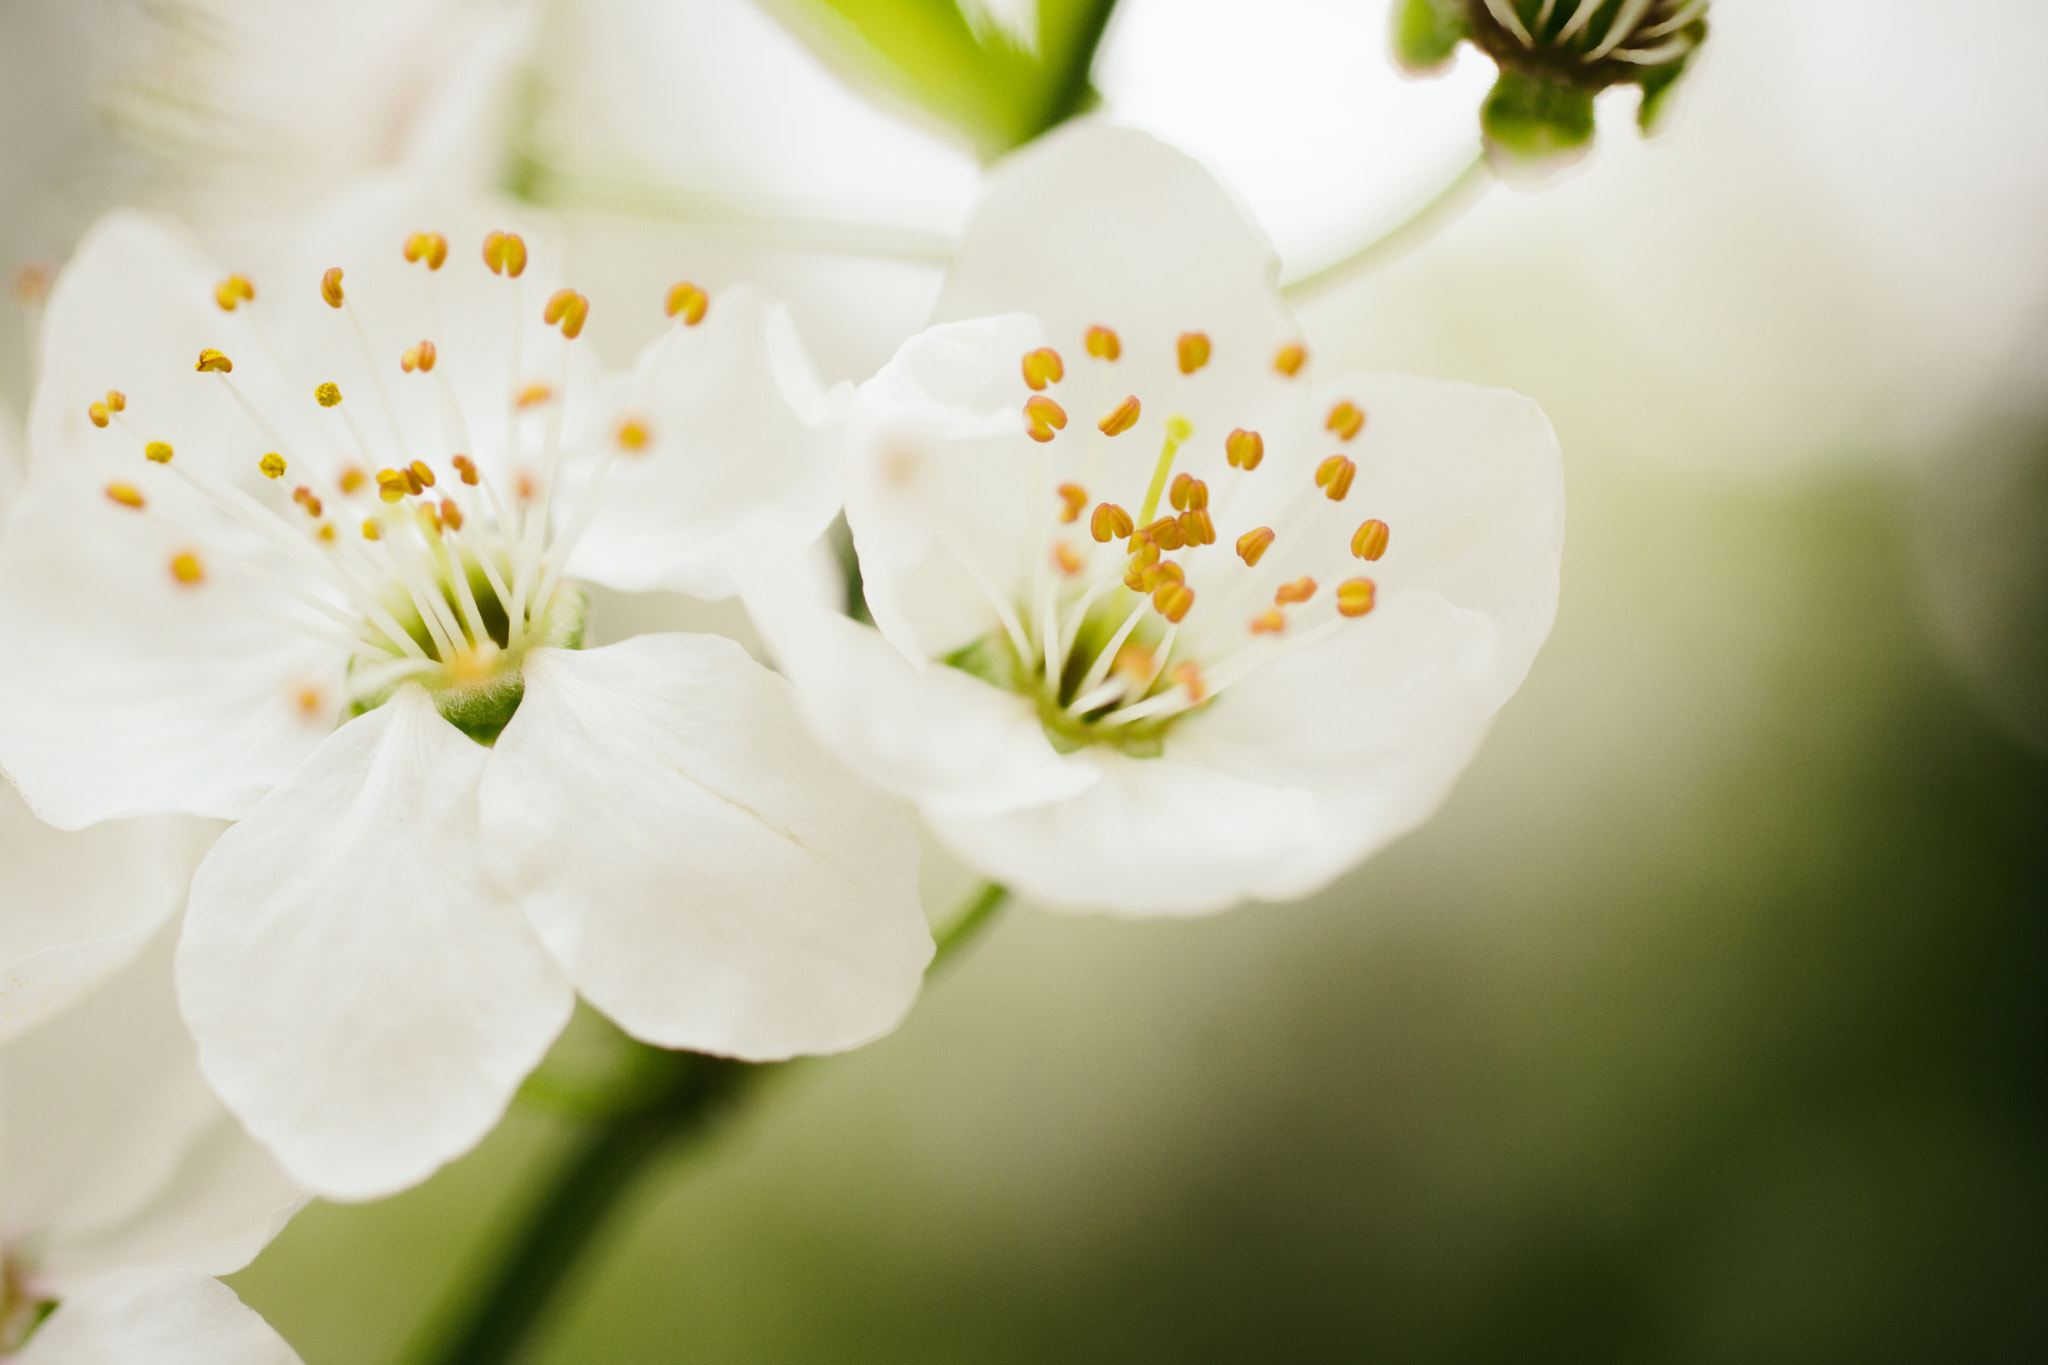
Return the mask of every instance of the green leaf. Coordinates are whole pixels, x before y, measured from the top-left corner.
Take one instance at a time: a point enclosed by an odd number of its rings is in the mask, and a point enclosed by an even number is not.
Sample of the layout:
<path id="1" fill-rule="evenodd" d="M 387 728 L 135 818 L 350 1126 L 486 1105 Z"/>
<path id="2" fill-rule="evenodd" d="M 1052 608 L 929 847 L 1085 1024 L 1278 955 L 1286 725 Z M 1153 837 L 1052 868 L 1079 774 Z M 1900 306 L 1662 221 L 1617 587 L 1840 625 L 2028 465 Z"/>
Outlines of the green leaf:
<path id="1" fill-rule="evenodd" d="M 906 103 L 961 132 L 984 159 L 993 159 L 1091 107 L 1095 99 L 1089 71 L 1116 0 L 1037 0 L 1037 44 L 1030 50 L 992 24 L 972 24 L 958 0 L 760 0 L 765 8 L 853 87 L 885 102 Z"/>
<path id="2" fill-rule="evenodd" d="M 1468 33 L 1466 10 L 1460 0 L 1401 0 L 1393 12 L 1392 49 L 1397 61 L 1407 71 L 1419 73 L 1439 69 L 1451 60 L 1458 44 Z"/>
<path id="3" fill-rule="evenodd" d="M 1568 160 L 1584 152 L 1593 139 L 1595 128 L 1593 96 L 1585 91 L 1510 68 L 1502 70 L 1480 113 L 1489 155 L 1499 168 L 1502 162 L 1532 167 Z"/>

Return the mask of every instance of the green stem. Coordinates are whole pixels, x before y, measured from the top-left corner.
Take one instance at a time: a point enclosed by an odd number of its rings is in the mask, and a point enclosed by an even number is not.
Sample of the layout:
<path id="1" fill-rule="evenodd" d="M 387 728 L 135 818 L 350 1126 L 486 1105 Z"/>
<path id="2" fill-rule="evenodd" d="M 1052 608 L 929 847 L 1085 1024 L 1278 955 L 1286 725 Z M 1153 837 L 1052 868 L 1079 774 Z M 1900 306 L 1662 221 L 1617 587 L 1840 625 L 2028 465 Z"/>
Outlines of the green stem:
<path id="1" fill-rule="evenodd" d="M 634 1062 L 624 1088 L 629 1098 L 579 1132 L 538 1203 L 525 1213 L 505 1255 L 492 1270 L 480 1293 L 409 1359 L 439 1365 L 499 1365 L 517 1359 L 616 1205 L 649 1165 L 687 1140 L 701 1136 L 766 1076 L 793 1063 L 755 1064 L 633 1043 Z M 954 958 L 991 923 L 1010 895 L 1001 884 L 982 882 L 939 932 L 928 976 Z"/>
<path id="2" fill-rule="evenodd" d="M 1290 303 L 1297 303 L 1357 274 L 1387 262 L 1442 229 L 1474 203 L 1495 180 L 1490 165 L 1481 152 L 1435 195 L 1393 226 L 1336 261 L 1282 284 L 1282 293 Z"/>

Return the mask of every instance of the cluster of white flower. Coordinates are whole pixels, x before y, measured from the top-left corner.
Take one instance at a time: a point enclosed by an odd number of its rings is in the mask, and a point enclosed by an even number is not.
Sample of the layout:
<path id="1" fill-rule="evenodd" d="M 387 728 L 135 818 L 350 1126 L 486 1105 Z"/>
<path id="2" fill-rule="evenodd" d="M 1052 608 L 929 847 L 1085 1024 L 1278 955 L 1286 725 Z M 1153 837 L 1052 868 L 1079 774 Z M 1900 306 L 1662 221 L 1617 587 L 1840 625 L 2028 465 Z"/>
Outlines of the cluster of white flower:
<path id="1" fill-rule="evenodd" d="M 897 1026 L 932 959 L 909 806 L 956 856 L 1039 905 L 1134 915 L 1183 915 L 1308 894 L 1430 815 L 1528 669 L 1555 615 L 1562 536 L 1561 457 L 1541 412 L 1514 394 L 1396 377 L 1323 373 L 1279 295 L 1264 238 L 1208 171 L 1144 133 L 1078 123 L 994 170 L 929 325 L 859 388 L 821 384 L 786 309 L 756 289 L 648 280 L 645 306 L 668 320 L 629 373 L 605 374 L 583 333 L 601 327 L 546 219 L 413 173 L 356 184 L 252 267 L 214 258 L 172 218 L 118 210 L 90 230 L 48 292 L 21 471 L 0 542 L 0 762 L 19 797 L 0 791 L 1 1352 L 29 1360 L 290 1361 L 292 1351 L 212 1277 L 243 1266 L 309 1195 L 360 1201 L 411 1187 L 485 1136 L 583 999 L 639 1041 L 758 1062 L 855 1048 Z M 746 601 L 777 669 L 723 637 L 650 633 L 601 644 L 583 584 Z M 817 591 L 816 558 L 843 505 L 872 627 Z"/>

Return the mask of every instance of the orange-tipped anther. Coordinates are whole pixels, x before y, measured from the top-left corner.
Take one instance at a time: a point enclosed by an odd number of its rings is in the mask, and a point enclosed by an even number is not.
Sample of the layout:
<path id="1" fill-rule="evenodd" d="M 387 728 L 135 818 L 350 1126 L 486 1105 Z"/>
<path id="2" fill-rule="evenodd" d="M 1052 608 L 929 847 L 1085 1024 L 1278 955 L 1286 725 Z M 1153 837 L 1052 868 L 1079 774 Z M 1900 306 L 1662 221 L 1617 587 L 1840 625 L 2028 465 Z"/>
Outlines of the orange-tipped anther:
<path id="1" fill-rule="evenodd" d="M 1129 513 L 1119 505 L 1105 502 L 1097 505 L 1091 516 L 1090 529 L 1093 539 L 1099 543 L 1105 543 L 1133 535 L 1134 523 Z"/>
<path id="2" fill-rule="evenodd" d="M 1042 391 L 1049 384 L 1059 383 L 1064 377 L 1064 364 L 1058 352 L 1048 347 L 1042 347 L 1025 354 L 1021 362 L 1022 376 L 1028 387 L 1034 391 Z"/>
<path id="3" fill-rule="evenodd" d="M 414 346 L 408 348 L 401 356 L 401 368 L 405 373 L 420 372 L 432 372 L 437 361 L 437 349 L 430 340 L 423 340 Z"/>
<path id="4" fill-rule="evenodd" d="M 515 407 L 521 411 L 549 402 L 553 395 L 552 387 L 544 382 L 536 381 L 528 383 L 515 398 Z"/>
<path id="5" fill-rule="evenodd" d="M 182 586 L 196 586 L 204 582 L 206 573 L 204 565 L 195 552 L 183 551 L 174 555 L 170 561 L 169 570 L 174 581 Z"/>
<path id="6" fill-rule="evenodd" d="M 1312 598 L 1318 587 L 1314 577 L 1304 576 L 1293 581 L 1281 584 L 1276 590 L 1273 600 L 1276 606 L 1292 605 L 1306 602 Z"/>
<path id="7" fill-rule="evenodd" d="M 1316 485 L 1324 490 L 1327 497 L 1334 502 L 1341 502 L 1350 490 L 1356 471 L 1356 465 L 1346 457 L 1334 455 L 1324 460 L 1318 467 L 1315 477 Z"/>
<path id="8" fill-rule="evenodd" d="M 1376 588 L 1373 580 L 1366 578 L 1354 578 L 1341 583 L 1336 591 L 1337 608 L 1342 617 L 1355 618 L 1369 613 L 1374 607 Z"/>
<path id="9" fill-rule="evenodd" d="M 1170 581 L 1160 585 L 1152 594 L 1152 602 L 1155 609 L 1170 622 L 1177 624 L 1184 619 L 1195 600 L 1195 593 L 1183 583 Z"/>
<path id="10" fill-rule="evenodd" d="M 115 481 L 108 484 L 105 489 L 105 495 L 112 501 L 127 508 L 139 510 L 145 507 L 145 500 L 142 494 L 132 485 L 125 482 Z"/>
<path id="11" fill-rule="evenodd" d="M 1183 472 L 1174 476 L 1169 488 L 1169 500 L 1172 507 L 1177 511 L 1185 510 L 1188 505 L 1188 490 L 1194 481 L 1193 475 Z"/>
<path id="12" fill-rule="evenodd" d="M 665 307 L 666 315 L 672 318 L 680 317 L 685 326 L 693 327 L 703 320 L 708 310 L 709 298 L 707 291 L 686 280 L 673 285 L 666 296 Z"/>
<path id="13" fill-rule="evenodd" d="M 374 520 L 365 519 L 361 525 L 361 533 L 364 539 L 370 541 L 376 541 L 381 539 L 381 532 L 377 524 Z"/>
<path id="14" fill-rule="evenodd" d="M 1206 334 L 1199 332 L 1188 332 L 1180 335 L 1176 344 L 1179 369 L 1183 375 L 1191 375 L 1203 368 L 1209 362 L 1211 355 L 1211 343 Z"/>
<path id="15" fill-rule="evenodd" d="M 1130 429 L 1138 421 L 1141 411 L 1140 399 L 1134 396 L 1128 396 L 1098 422 L 1098 428 L 1104 435 L 1113 437 Z"/>
<path id="16" fill-rule="evenodd" d="M 1248 567 L 1255 567 L 1276 539 L 1275 533 L 1270 527 L 1259 527 L 1240 536 L 1236 542 L 1236 553 Z"/>
<path id="17" fill-rule="evenodd" d="M 1120 337 L 1112 328 L 1093 324 L 1086 330 L 1084 343 L 1088 355 L 1094 358 L 1110 361 L 1119 360 L 1121 353 Z"/>
<path id="18" fill-rule="evenodd" d="M 1198 704 L 1208 696 L 1206 681 L 1198 665 L 1191 660 L 1178 663 L 1170 670 L 1170 674 L 1182 688 L 1188 692 L 1190 702 Z"/>
<path id="19" fill-rule="evenodd" d="M 324 408 L 333 408 L 342 402 L 342 395 L 337 384 L 330 381 L 319 384 L 313 392 L 317 403 Z"/>
<path id="20" fill-rule="evenodd" d="M 1255 469 L 1262 462 L 1264 453 L 1263 440 L 1258 432 L 1244 429 L 1234 429 L 1225 441 L 1227 463 L 1232 467 L 1248 471 Z"/>
<path id="21" fill-rule="evenodd" d="M 1055 432 L 1067 426 L 1067 416 L 1063 408 L 1053 400 L 1042 395 L 1035 395 L 1026 400 L 1023 411 L 1027 424 L 1027 434 L 1035 441 L 1042 443 L 1052 441 Z"/>
<path id="22" fill-rule="evenodd" d="M 1269 608 L 1253 618 L 1249 625 L 1250 632 L 1255 635 L 1264 634 L 1278 634 L 1284 632 L 1286 625 L 1286 617 L 1277 609 Z"/>
<path id="23" fill-rule="evenodd" d="M 345 301 L 345 294 L 342 283 L 344 273 L 340 267 L 331 267 L 325 271 L 322 277 L 320 288 L 322 298 L 331 308 L 340 309 Z"/>
<path id="24" fill-rule="evenodd" d="M 269 452 L 259 459 L 259 470 L 268 478 L 274 480 L 281 477 L 287 467 L 286 461 L 277 452 Z"/>
<path id="25" fill-rule="evenodd" d="M 109 390 L 105 396 L 104 403 L 109 412 L 116 413 L 124 411 L 127 404 L 125 396 L 120 390 Z"/>
<path id="26" fill-rule="evenodd" d="M 218 307 L 227 312 L 234 312 L 242 302 L 253 301 L 255 294 L 252 282 L 241 274 L 231 274 L 217 285 L 214 296 Z"/>
<path id="27" fill-rule="evenodd" d="M 1140 569 L 1158 562 L 1161 555 L 1160 547 L 1144 531 L 1138 530 L 1129 537 L 1126 544 L 1126 551 L 1131 556 L 1130 565 L 1133 571 Z"/>
<path id="28" fill-rule="evenodd" d="M 1182 534 L 1189 547 L 1214 543 L 1216 537 L 1212 519 L 1206 507 L 1194 507 L 1180 514 L 1178 522 Z"/>
<path id="29" fill-rule="evenodd" d="M 409 493 L 415 491 L 412 486 L 413 480 L 409 479 L 405 471 L 394 469 L 384 469 L 376 475 L 380 498 L 387 503 L 396 503 Z"/>
<path id="30" fill-rule="evenodd" d="M 322 523 L 318 529 L 317 534 L 320 540 L 332 543 L 336 538 L 335 527 L 330 523 Z"/>
<path id="31" fill-rule="evenodd" d="M 1274 368 L 1278 373 L 1291 378 L 1297 375 L 1305 364 L 1308 354 L 1306 348 L 1298 342 L 1282 346 L 1274 356 Z"/>
<path id="32" fill-rule="evenodd" d="M 1366 413 L 1349 400 L 1342 400 L 1333 406 L 1326 421 L 1326 429 L 1337 434 L 1342 440 L 1349 441 L 1355 438 L 1366 424 Z"/>
<path id="33" fill-rule="evenodd" d="M 293 501 L 301 505 L 311 517 L 317 518 L 322 514 L 323 506 L 321 501 L 309 488 L 302 486 L 294 490 Z"/>
<path id="34" fill-rule="evenodd" d="M 106 404 L 96 401 L 89 406 L 88 411 L 89 419 L 95 427 L 104 429 L 110 424 L 110 411 Z"/>
<path id="35" fill-rule="evenodd" d="M 638 453 L 646 447 L 651 438 L 649 428 L 637 419 L 628 418 L 621 423 L 615 434 L 615 440 L 620 448 L 631 453 Z"/>
<path id="36" fill-rule="evenodd" d="M 403 256 L 407 263 L 424 262 L 430 271 L 438 271 L 446 261 L 448 245 L 444 236 L 437 232 L 415 232 L 408 236 L 403 247 Z"/>
<path id="37" fill-rule="evenodd" d="M 195 366 L 196 372 L 209 372 L 230 373 L 233 368 L 232 361 L 221 351 L 211 348 L 201 350 Z"/>
<path id="38" fill-rule="evenodd" d="M 427 487 L 435 486 L 436 476 L 430 467 L 422 461 L 414 460 L 408 467 L 408 471 L 414 480 Z"/>
<path id="39" fill-rule="evenodd" d="M 174 453 L 173 447 L 168 443 L 160 441 L 152 441 L 145 445 L 144 453 L 147 459 L 154 463 L 167 464 L 173 459 Z"/>
<path id="40" fill-rule="evenodd" d="M 459 531 L 463 524 L 463 515 L 459 506 L 452 498 L 444 498 L 439 505 L 440 520 L 450 529 Z"/>
<path id="41" fill-rule="evenodd" d="M 1065 483 L 1058 486 L 1055 491 L 1063 504 L 1059 519 L 1064 524 L 1070 524 L 1078 520 L 1086 504 L 1087 496 L 1085 489 L 1078 484 Z"/>
<path id="42" fill-rule="evenodd" d="M 548 325 L 559 324 L 564 339 L 575 339 L 580 333 L 588 317 L 589 305 L 588 298 L 570 288 L 562 288 L 551 295 L 544 309 L 543 320 Z"/>
<path id="43" fill-rule="evenodd" d="M 473 460 L 466 454 L 456 454 L 450 462 L 457 471 L 462 483 L 471 486 L 478 485 L 479 475 Z"/>
<path id="44" fill-rule="evenodd" d="M 1085 566 L 1085 559 L 1069 542 L 1062 540 L 1055 543 L 1053 550 L 1054 563 L 1065 576 L 1073 577 L 1079 574 Z"/>
<path id="45" fill-rule="evenodd" d="M 1167 551 L 1179 549 L 1187 542 L 1178 520 L 1172 516 L 1163 516 L 1144 527 L 1144 535 L 1161 549 Z"/>
<path id="46" fill-rule="evenodd" d="M 492 273 L 516 278 L 522 274 L 527 262 L 527 250 L 524 241 L 518 234 L 494 231 L 487 235 L 483 249 L 483 260 Z"/>
<path id="47" fill-rule="evenodd" d="M 362 488 L 367 481 L 367 475 L 360 468 L 350 467 L 343 471 L 339 481 L 341 491 L 345 494 L 352 494 Z"/>
<path id="48" fill-rule="evenodd" d="M 1371 518 L 1359 526 L 1351 541 L 1351 550 L 1354 556 L 1362 560 L 1377 561 L 1384 555 L 1389 543 L 1390 529 L 1386 522 Z"/>

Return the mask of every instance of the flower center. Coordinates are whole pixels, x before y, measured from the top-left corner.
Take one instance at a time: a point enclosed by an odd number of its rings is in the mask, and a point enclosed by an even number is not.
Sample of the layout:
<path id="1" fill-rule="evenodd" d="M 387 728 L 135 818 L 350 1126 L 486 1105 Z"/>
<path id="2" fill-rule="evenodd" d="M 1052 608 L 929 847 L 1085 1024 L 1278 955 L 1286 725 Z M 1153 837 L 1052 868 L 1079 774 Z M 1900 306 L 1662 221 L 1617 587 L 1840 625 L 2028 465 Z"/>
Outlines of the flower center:
<path id="1" fill-rule="evenodd" d="M 1179 413 L 1166 417 L 1157 456 L 1133 461 L 1118 441 L 1137 426 L 1147 403 L 1135 393 L 1108 404 L 1101 419 L 1068 435 L 1068 414 L 1050 392 L 1067 378 L 1059 352 L 1041 347 L 1022 357 L 1024 430 L 1037 445 L 1028 572 L 1017 595 L 1002 594 L 960 536 L 946 542 L 995 609 L 1003 628 L 946 657 L 946 663 L 1034 700 L 1047 737 L 1062 752 L 1102 743 L 1138 757 L 1158 755 L 1170 727 L 1273 660 L 1310 645 L 1374 607 L 1373 579 L 1351 576 L 1326 593 L 1303 566 L 1332 560 L 1332 538 L 1348 539 L 1350 558 L 1377 562 L 1388 548 L 1389 527 L 1375 518 L 1353 525 L 1345 508 L 1358 468 L 1351 456 L 1336 452 L 1315 465 L 1281 458 L 1264 480 L 1300 478 L 1299 487 L 1257 489 L 1252 475 L 1266 463 L 1265 439 L 1243 426 L 1206 439 Z M 1188 332 L 1175 340 L 1180 407 L 1209 376 L 1214 347 L 1207 333 Z M 1116 330 L 1094 325 L 1082 338 L 1098 391 L 1113 378 L 1124 347 Z M 1331 442 L 1354 452 L 1368 415 L 1352 400 L 1338 401 L 1321 426 Z M 1305 347 L 1288 344 L 1269 359 L 1274 374 L 1293 382 L 1308 361 Z"/>

